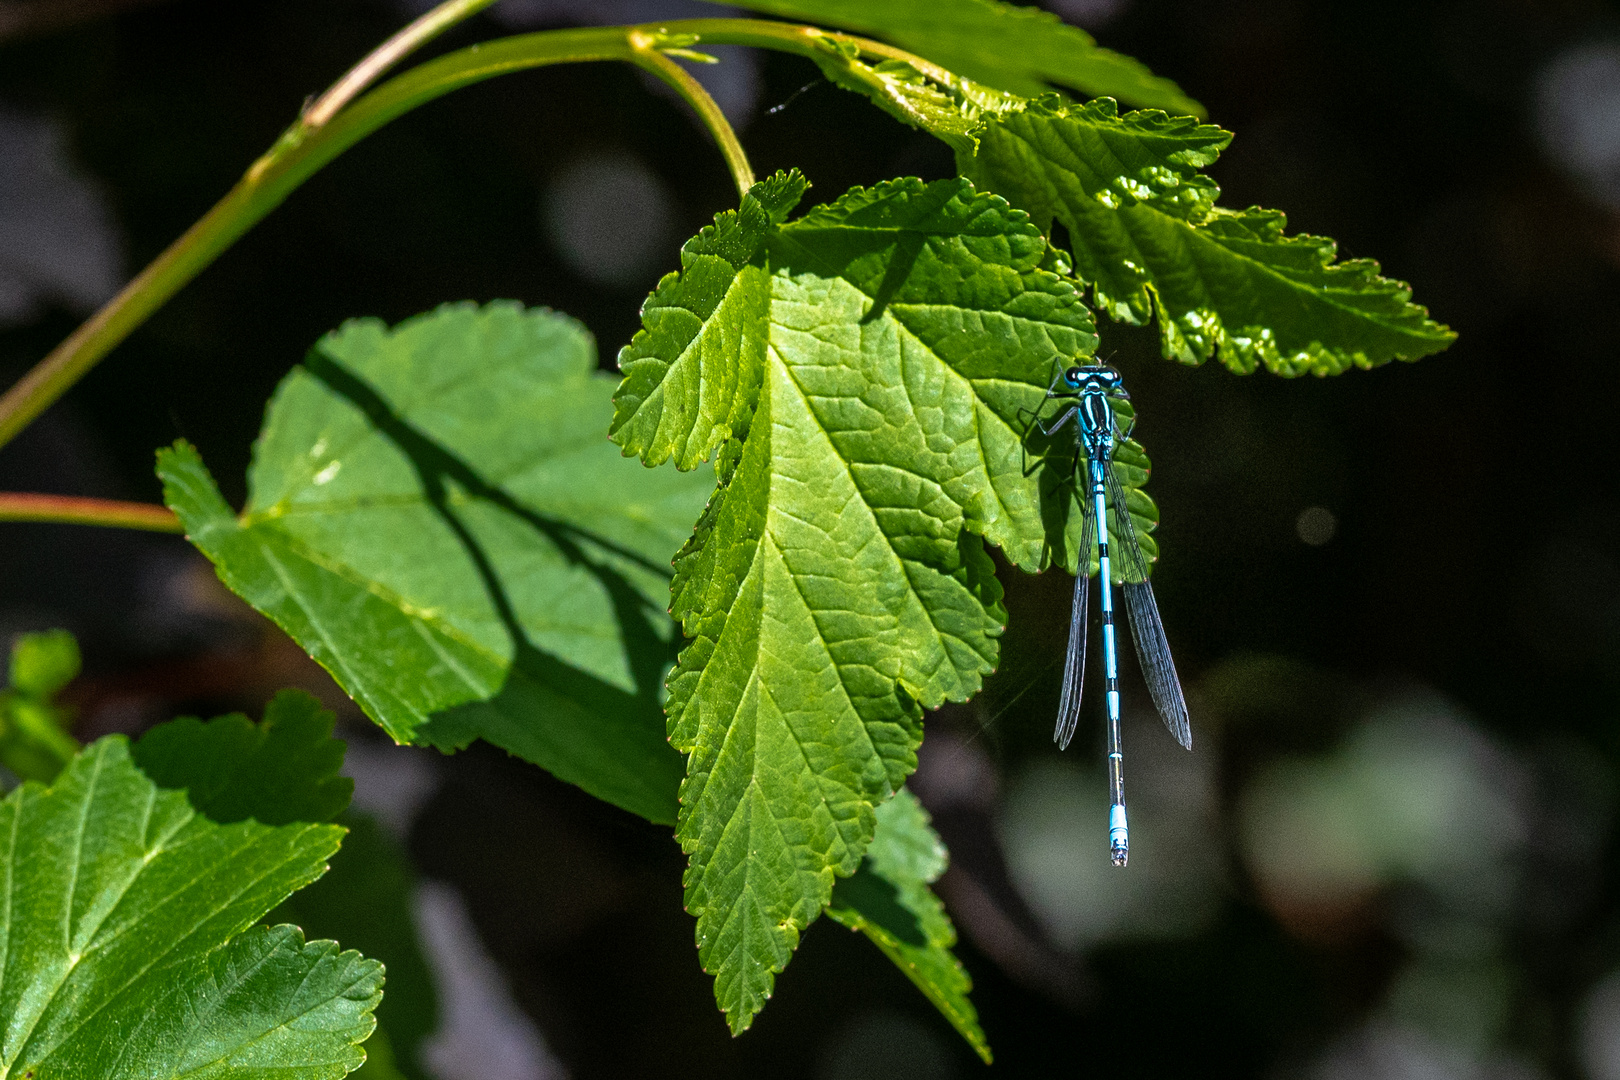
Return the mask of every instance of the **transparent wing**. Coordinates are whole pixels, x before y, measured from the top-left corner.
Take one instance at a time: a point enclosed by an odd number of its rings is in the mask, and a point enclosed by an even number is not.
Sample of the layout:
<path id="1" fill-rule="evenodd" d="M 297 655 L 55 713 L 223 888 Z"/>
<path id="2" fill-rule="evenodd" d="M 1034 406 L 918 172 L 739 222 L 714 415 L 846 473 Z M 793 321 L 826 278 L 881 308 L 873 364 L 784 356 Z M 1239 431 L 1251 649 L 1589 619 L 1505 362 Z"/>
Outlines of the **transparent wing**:
<path id="1" fill-rule="evenodd" d="M 1084 512 L 1083 539 L 1077 569 L 1062 692 L 1053 741 L 1066 750 L 1076 730 L 1081 708 L 1088 621 L 1089 579 L 1087 575 L 1093 531 L 1093 516 L 1089 500 L 1080 499 Z"/>
<path id="2" fill-rule="evenodd" d="M 1123 490 L 1111 464 L 1105 469 L 1112 508 L 1113 528 L 1125 577 L 1123 592 L 1133 638 L 1142 671 L 1153 701 L 1172 736 L 1185 748 L 1191 749 L 1191 731 L 1187 709 L 1149 580 L 1147 562 L 1141 551 Z"/>

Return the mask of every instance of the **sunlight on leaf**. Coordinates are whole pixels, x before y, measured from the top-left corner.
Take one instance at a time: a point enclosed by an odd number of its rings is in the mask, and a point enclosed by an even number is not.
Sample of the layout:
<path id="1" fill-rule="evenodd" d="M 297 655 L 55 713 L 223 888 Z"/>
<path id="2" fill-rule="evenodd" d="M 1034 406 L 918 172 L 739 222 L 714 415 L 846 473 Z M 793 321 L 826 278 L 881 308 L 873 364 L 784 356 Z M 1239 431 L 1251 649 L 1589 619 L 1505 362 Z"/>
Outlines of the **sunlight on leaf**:
<path id="1" fill-rule="evenodd" d="M 1045 233 L 1058 221 L 1068 230 L 1075 275 L 1091 288 L 1095 305 L 1116 320 L 1141 325 L 1157 315 L 1164 355 L 1192 365 L 1216 357 L 1234 372 L 1249 373 L 1261 364 L 1278 375 L 1331 374 L 1429 355 L 1447 347 L 1456 335 L 1412 302 L 1409 286 L 1380 276 L 1378 263 L 1364 259 L 1335 262 L 1336 244 L 1327 238 L 1286 234 L 1283 214 L 1258 208 L 1235 212 L 1215 205 L 1220 188 L 1199 170 L 1213 163 L 1232 137 L 1219 127 L 1153 110 L 1120 114 L 1112 98 L 1070 104 L 1051 94 L 1029 101 L 963 80 L 940 86 L 903 63 L 870 64 L 831 50 L 820 62 L 829 79 L 953 147 L 961 174 L 1027 212 Z"/>
<path id="2" fill-rule="evenodd" d="M 646 328 L 624 352 L 613 437 L 650 464 L 673 457 L 687 467 L 716 449 L 720 487 L 676 565 L 674 610 L 693 639 L 670 680 L 671 741 L 690 754 L 678 835 L 690 856 L 686 905 L 698 918 L 699 952 L 735 1032 L 747 1028 L 806 927 L 828 903 L 835 880 L 860 866 L 881 805 L 914 767 L 922 709 L 971 696 L 995 664 L 1004 614 L 985 539 L 1028 570 L 1078 557 L 1067 537 L 1073 493 L 1064 468 L 1022 469 L 1023 412 L 1041 404 L 1057 360 L 1083 356 L 1095 346 L 1090 317 L 1072 283 L 1043 267 L 1047 245 L 1026 216 L 965 182 L 900 180 L 852 192 L 787 224 L 777 225 L 805 186 L 797 174 L 777 174 L 683 249 L 683 274 L 667 276 L 644 308 Z M 727 372 L 711 390 L 708 371 Z"/>
<path id="3" fill-rule="evenodd" d="M 1088 95 L 1108 95 L 1145 107 L 1158 107 L 1186 113 L 1202 113 L 1202 107 L 1169 80 L 1155 76 L 1137 60 L 1100 47 L 1087 33 L 1038 8 L 1002 3 L 997 0 L 727 0 L 737 6 L 788 19 L 803 20 L 877 36 L 962 75 L 994 88 L 1030 96 L 1061 86 Z"/>
<path id="4" fill-rule="evenodd" d="M 1074 105 L 1043 98 L 1020 110 L 985 116 L 976 151 L 957 154 L 962 173 L 1030 212 L 1045 229 L 1058 220 L 1069 230 L 1076 274 L 1093 287 L 1096 306 L 1118 320 L 1141 324 L 1157 313 L 1165 356 L 1193 364 L 1218 356 L 1231 370 L 1246 374 L 1262 364 L 1278 375 L 1329 374 L 1429 355 L 1447 347 L 1456 336 L 1412 302 L 1406 284 L 1380 277 L 1378 263 L 1365 259 L 1335 262 L 1335 242 L 1321 237 L 1285 234 L 1283 214 L 1257 208 L 1236 212 L 1213 206 L 1220 188 L 1196 170 L 1212 163 L 1231 137 L 1220 129 L 1150 111 L 1118 115 L 1110 100 Z"/>
<path id="5" fill-rule="evenodd" d="M 439 1027 L 442 1017 L 433 971 L 424 951 L 413 905 L 417 887 L 408 853 L 372 817 L 352 812 L 340 819 L 349 831 L 326 876 L 289 898 L 266 917 L 268 923 L 295 923 L 311 936 L 334 939 L 386 965 L 386 995 L 376 1010 L 378 1029 L 366 1043 L 367 1063 L 356 1076 L 362 1080 L 382 1080 L 387 1076 L 402 1075 L 415 1080 L 430 1080 L 422 1065 L 423 1046 Z"/>

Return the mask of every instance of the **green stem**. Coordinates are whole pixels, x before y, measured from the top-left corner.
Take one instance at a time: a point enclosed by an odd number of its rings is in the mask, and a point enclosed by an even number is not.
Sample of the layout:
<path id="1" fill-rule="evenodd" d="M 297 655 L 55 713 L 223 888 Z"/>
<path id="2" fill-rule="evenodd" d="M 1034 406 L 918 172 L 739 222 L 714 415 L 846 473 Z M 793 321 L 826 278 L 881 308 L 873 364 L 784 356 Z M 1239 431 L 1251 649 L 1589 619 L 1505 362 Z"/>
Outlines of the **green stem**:
<path id="1" fill-rule="evenodd" d="M 126 528 L 157 532 L 180 533 L 184 531 L 178 517 L 166 507 L 149 504 L 87 498 L 28 493 L 0 493 L 0 522 L 39 522 L 79 524 Z"/>
<path id="2" fill-rule="evenodd" d="M 752 173 L 730 126 L 698 83 L 659 53 L 662 48 L 680 48 L 698 41 L 755 46 L 796 53 L 823 63 L 842 46 L 860 54 L 904 60 L 929 77 L 953 85 L 961 80 L 924 60 L 877 42 L 802 26 L 747 19 L 703 19 L 624 27 L 553 31 L 515 36 L 467 48 L 422 64 L 356 100 L 329 117 L 320 105 L 339 90 L 335 86 L 286 132 L 221 201 L 0 398 L 0 446 L 5 445 L 173 295 L 320 168 L 367 135 L 414 108 L 457 89 L 500 75 L 553 64 L 616 60 L 643 66 L 666 81 L 693 105 L 720 145 L 740 190 L 752 182 Z M 407 39 L 412 49 L 450 24 L 435 22 Z M 477 0 L 453 1 L 430 15 L 452 9 L 462 17 L 473 12 Z M 382 68 L 363 62 L 354 71 L 374 79 Z M 387 58 L 390 64 L 405 54 L 395 47 Z M 354 89 L 364 84 L 356 74 Z"/>
<path id="3" fill-rule="evenodd" d="M 0 397 L 0 445 L 6 444 L 164 303 L 315 172 L 366 135 L 413 108 L 460 87 L 500 74 L 548 64 L 597 60 L 635 61 L 624 29 L 593 29 L 529 35 L 529 54 L 518 60 L 509 48 L 475 46 L 454 55 L 462 61 L 449 71 L 441 59 L 413 70 L 368 93 L 320 127 L 309 127 L 302 119 L 286 131 L 271 150 L 259 159 L 225 197 L 23 378 Z M 422 77 L 430 67 L 437 78 Z"/>
<path id="4" fill-rule="evenodd" d="M 821 62 L 845 49 L 853 49 L 856 55 L 904 62 L 926 77 L 950 89 L 961 89 L 967 82 L 961 77 L 921 57 L 878 41 L 810 26 L 755 19 L 716 19 L 683 20 L 657 24 L 661 31 L 672 38 L 678 35 L 695 44 L 706 43 L 751 46 L 796 54 Z"/>
<path id="5" fill-rule="evenodd" d="M 446 0 L 395 34 L 352 68 L 320 97 L 305 109 L 302 118 L 305 125 L 312 128 L 323 127 L 346 105 L 402 59 L 455 25 L 492 5 L 497 0 Z"/>
<path id="6" fill-rule="evenodd" d="M 692 106 L 715 140 L 727 162 L 740 197 L 753 187 L 755 181 L 750 164 L 734 131 L 713 99 L 692 75 L 658 49 L 664 37 L 637 29 L 630 32 L 630 40 L 636 51 L 638 64 L 673 88 Z"/>

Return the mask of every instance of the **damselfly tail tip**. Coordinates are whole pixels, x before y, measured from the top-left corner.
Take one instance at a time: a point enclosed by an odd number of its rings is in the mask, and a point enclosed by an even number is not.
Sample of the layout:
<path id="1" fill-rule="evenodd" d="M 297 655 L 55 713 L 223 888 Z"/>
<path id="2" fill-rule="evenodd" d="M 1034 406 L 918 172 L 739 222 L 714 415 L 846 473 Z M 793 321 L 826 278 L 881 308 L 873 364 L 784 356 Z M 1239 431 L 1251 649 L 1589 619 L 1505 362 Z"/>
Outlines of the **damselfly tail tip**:
<path id="1" fill-rule="evenodd" d="M 1115 803 L 1110 810 L 1110 845 L 1113 864 L 1118 867 L 1123 867 L 1127 864 L 1129 842 L 1126 810 L 1123 803 Z"/>

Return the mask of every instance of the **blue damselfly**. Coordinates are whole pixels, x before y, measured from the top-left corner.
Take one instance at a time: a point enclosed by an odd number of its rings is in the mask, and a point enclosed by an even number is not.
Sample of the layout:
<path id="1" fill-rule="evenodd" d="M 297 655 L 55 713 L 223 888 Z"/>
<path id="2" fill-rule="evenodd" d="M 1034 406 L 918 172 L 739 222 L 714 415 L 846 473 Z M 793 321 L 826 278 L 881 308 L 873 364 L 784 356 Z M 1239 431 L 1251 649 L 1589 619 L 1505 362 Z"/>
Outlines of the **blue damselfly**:
<path id="1" fill-rule="evenodd" d="M 1103 364 L 1062 368 L 1054 377 L 1045 399 L 1068 403 L 1050 423 L 1041 421 L 1045 401 L 1030 420 L 1044 435 L 1053 435 L 1072 419 L 1075 424 L 1076 459 L 1072 478 L 1084 517 L 1062 691 L 1054 739 L 1064 749 L 1076 730 L 1081 704 L 1087 632 L 1090 556 L 1093 543 L 1097 553 L 1107 718 L 1107 744 L 1111 798 L 1110 847 L 1115 866 L 1127 864 L 1129 842 L 1123 785 L 1117 653 L 1114 617 L 1110 533 L 1117 544 L 1125 605 L 1141 668 L 1152 699 L 1172 736 L 1185 748 L 1191 749 L 1190 720 L 1148 578 L 1148 560 L 1144 558 L 1114 461 L 1115 450 L 1129 437 L 1134 418 L 1122 430 L 1114 403 L 1129 400 L 1117 371 Z M 1083 492 L 1078 482 L 1083 471 L 1086 481 Z"/>

